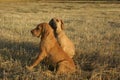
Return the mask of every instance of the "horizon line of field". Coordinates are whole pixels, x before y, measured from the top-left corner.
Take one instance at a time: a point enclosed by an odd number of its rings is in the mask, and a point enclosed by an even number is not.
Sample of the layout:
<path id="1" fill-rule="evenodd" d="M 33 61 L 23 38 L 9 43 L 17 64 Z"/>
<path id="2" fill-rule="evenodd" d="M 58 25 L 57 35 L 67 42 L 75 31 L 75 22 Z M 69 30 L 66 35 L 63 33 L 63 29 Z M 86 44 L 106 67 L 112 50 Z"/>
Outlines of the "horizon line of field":
<path id="1" fill-rule="evenodd" d="M 120 1 L 37 1 L 40 2 L 56 2 L 60 3 L 58 2 L 63 3 L 73 3 L 71 2 L 76 3 L 120 3 Z"/>
<path id="2" fill-rule="evenodd" d="M 54 1 L 0 1 L 1 2 L 37 2 L 50 3 L 82 3 L 80 4 L 87 3 L 91 3 L 92 4 L 96 3 L 100 4 L 98 3 L 103 4 L 120 4 L 120 1 L 76 1 L 78 0 L 74 1 L 56 1 L 52 0 Z"/>

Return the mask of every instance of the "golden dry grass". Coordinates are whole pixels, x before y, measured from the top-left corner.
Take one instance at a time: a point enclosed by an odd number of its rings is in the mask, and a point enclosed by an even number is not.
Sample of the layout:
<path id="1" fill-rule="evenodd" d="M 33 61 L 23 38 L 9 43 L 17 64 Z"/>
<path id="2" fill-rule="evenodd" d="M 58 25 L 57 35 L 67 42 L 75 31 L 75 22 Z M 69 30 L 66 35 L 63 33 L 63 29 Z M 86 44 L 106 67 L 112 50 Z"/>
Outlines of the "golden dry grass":
<path id="1" fill-rule="evenodd" d="M 91 4 L 87 3 L 83 4 L 77 3 L 58 3 L 36 2 L 25 2 L 18 3 L 20 2 L 14 3 L 6 3 L 2 2 L 4 3 L 0 3 L 0 56 L 0 80 L 34 80 L 119 80 L 120 78 L 120 5 L 118 4 Z M 77 68 L 77 72 L 71 75 L 62 75 L 58 76 L 53 74 L 52 76 L 47 76 L 45 72 L 43 71 L 47 70 L 47 67 L 42 63 L 36 67 L 35 71 L 31 72 L 27 71 L 25 68 L 25 66 L 30 64 L 36 57 L 38 53 L 39 49 L 38 50 L 39 39 L 34 37 L 30 34 L 30 30 L 36 26 L 38 24 L 42 22 L 49 22 L 49 20 L 54 17 L 59 17 L 64 20 L 65 26 L 65 31 L 69 38 L 74 42 L 76 49 L 76 54 L 74 58 Z"/>

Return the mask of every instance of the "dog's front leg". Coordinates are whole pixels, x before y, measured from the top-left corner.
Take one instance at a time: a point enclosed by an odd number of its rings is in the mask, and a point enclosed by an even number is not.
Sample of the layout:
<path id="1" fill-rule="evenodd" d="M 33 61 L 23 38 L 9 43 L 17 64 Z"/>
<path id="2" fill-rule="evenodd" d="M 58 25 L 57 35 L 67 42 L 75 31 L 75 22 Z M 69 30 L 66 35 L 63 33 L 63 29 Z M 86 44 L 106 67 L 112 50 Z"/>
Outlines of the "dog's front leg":
<path id="1" fill-rule="evenodd" d="M 32 69 L 36 66 L 47 56 L 45 50 L 40 53 L 39 54 L 37 58 L 34 63 L 30 66 L 26 66 L 27 69 L 31 71 L 32 71 Z"/>

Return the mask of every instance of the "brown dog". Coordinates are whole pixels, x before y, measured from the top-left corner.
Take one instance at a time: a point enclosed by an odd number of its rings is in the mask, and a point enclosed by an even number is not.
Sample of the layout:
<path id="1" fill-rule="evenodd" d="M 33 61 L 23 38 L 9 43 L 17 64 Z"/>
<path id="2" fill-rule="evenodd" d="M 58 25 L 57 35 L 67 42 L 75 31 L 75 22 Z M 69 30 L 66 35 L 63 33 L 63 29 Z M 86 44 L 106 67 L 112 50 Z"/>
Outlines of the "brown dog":
<path id="1" fill-rule="evenodd" d="M 74 45 L 70 39 L 68 38 L 63 30 L 64 25 L 62 20 L 57 18 L 52 18 L 54 19 L 51 19 L 49 23 L 53 29 L 54 31 L 54 33 L 58 41 L 58 42 L 62 48 L 70 57 L 70 58 L 74 58 L 73 57 L 75 54 L 75 49 Z"/>
<path id="2" fill-rule="evenodd" d="M 51 63 L 57 70 L 57 74 L 62 74 L 71 73 L 75 72 L 75 65 L 72 59 L 70 58 L 69 57 L 62 49 L 59 45 L 57 41 L 54 36 L 53 30 L 52 29 L 48 23 L 42 23 L 40 24 L 36 27 L 36 28 L 31 31 L 31 32 L 34 36 L 39 37 L 41 36 L 40 47 L 40 52 L 37 59 L 35 61 L 31 66 L 27 66 L 27 69 L 30 70 L 31 70 L 36 66 L 46 57 L 48 57 L 48 58 L 51 62 Z"/>

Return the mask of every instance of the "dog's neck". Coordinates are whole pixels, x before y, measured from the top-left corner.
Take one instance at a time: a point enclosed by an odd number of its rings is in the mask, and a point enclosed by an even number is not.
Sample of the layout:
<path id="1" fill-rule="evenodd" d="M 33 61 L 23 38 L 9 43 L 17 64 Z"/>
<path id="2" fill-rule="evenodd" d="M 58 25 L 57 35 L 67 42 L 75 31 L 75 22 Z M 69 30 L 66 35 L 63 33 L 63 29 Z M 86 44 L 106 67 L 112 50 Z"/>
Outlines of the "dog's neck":
<path id="1" fill-rule="evenodd" d="M 44 47 L 47 51 L 47 53 L 50 49 L 51 51 L 51 49 L 55 44 L 57 41 L 54 36 L 53 30 L 49 28 L 46 28 L 49 30 L 47 30 L 42 34 L 41 39 L 40 45 Z M 54 41 L 54 42 L 53 43 L 53 41 Z M 50 46 L 52 47 L 49 47 Z"/>
<path id="2" fill-rule="evenodd" d="M 61 30 L 57 30 L 55 31 L 58 36 L 60 34 L 64 32 Z"/>
<path id="3" fill-rule="evenodd" d="M 59 33 L 56 33 L 57 37 L 62 37 L 60 36 L 65 35 L 65 32 L 64 31 L 60 31 Z"/>
<path id="4" fill-rule="evenodd" d="M 53 30 L 48 27 L 49 28 L 44 28 L 43 32 L 42 33 L 41 40 L 45 40 L 45 39 L 49 38 L 49 36 L 54 35 L 53 32 Z M 52 37 L 50 37 L 50 38 L 51 38 Z"/>

